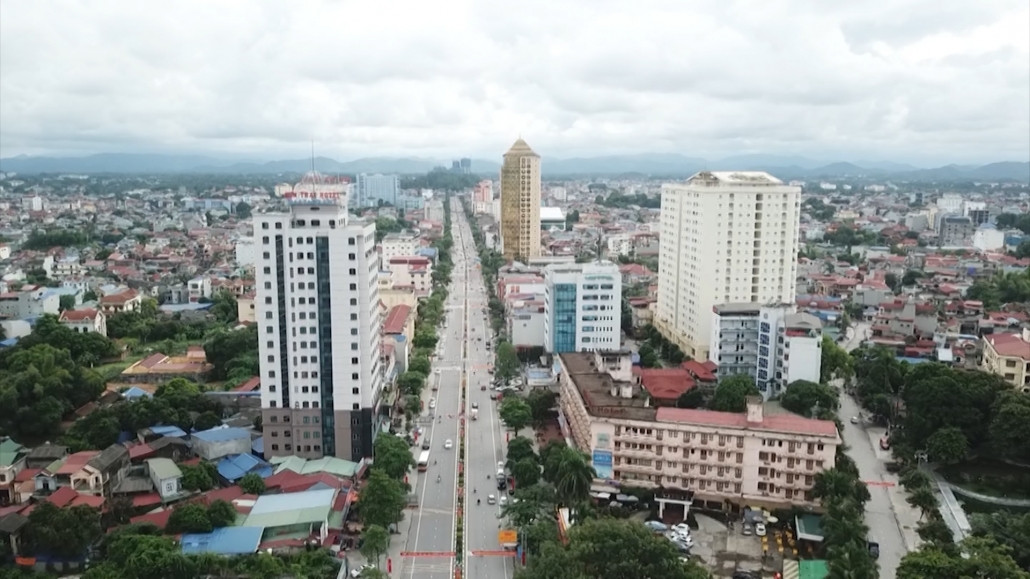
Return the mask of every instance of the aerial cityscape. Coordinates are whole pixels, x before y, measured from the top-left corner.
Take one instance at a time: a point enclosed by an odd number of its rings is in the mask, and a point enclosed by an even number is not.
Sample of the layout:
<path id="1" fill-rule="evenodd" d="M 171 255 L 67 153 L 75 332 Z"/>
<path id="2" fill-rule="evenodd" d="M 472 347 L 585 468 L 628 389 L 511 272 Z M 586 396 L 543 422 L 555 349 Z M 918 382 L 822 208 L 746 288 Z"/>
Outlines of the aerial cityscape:
<path id="1" fill-rule="evenodd" d="M 360 4 L 334 1 L 143 4 L 44 0 L 0 5 L 0 578 L 789 579 L 1030 579 L 1030 7 L 1023 3 L 901 0 L 880 6 L 649 0 L 634 6 L 579 0 L 499 12 L 486 2 Z"/>

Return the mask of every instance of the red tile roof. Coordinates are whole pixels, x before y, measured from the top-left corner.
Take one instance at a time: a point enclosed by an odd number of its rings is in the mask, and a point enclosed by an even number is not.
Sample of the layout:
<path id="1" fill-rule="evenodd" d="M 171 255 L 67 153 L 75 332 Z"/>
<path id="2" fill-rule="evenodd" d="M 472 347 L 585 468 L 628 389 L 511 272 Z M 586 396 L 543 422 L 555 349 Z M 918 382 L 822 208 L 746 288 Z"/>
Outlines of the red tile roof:
<path id="1" fill-rule="evenodd" d="M 714 373 L 715 368 L 711 368 L 706 365 L 707 362 L 715 366 L 715 364 L 709 361 L 704 363 L 693 360 L 681 363 L 681 367 L 689 373 L 696 379 L 701 381 L 710 382 L 716 381 L 717 379 Z"/>
<path id="2" fill-rule="evenodd" d="M 391 308 L 383 324 L 383 332 L 387 334 L 399 334 L 403 332 L 408 318 L 411 311 L 411 306 L 401 304 Z"/>
<path id="3" fill-rule="evenodd" d="M 260 377 L 254 376 L 243 383 L 239 386 L 234 389 L 234 391 L 241 392 L 250 392 L 256 390 L 260 387 Z"/>
<path id="4" fill-rule="evenodd" d="M 1008 357 L 1017 357 L 1026 360 L 1030 360 L 1030 342 L 1024 341 L 1020 334 L 991 334 L 984 337 L 993 347 L 999 356 Z"/>
<path id="5" fill-rule="evenodd" d="M 695 387 L 696 383 L 689 373 L 683 368 L 652 369 L 634 371 L 639 373 L 642 387 L 655 399 L 664 400 L 674 400 L 684 393 Z"/>
<path id="6" fill-rule="evenodd" d="M 80 470 L 91 460 L 101 453 L 98 451 L 82 451 L 68 456 L 64 462 L 57 470 L 54 474 L 63 475 L 69 475 L 77 473 Z"/>
<path id="7" fill-rule="evenodd" d="M 677 422 L 703 426 L 734 428 L 744 430 L 753 430 L 828 437 L 837 437 L 837 427 L 833 421 L 811 419 L 789 414 L 781 414 L 764 416 L 762 421 L 757 423 L 749 423 L 746 414 L 704 410 L 673 408 L 657 408 L 656 418 L 657 422 Z"/>
<path id="8" fill-rule="evenodd" d="M 100 303 L 104 305 L 122 305 L 135 298 L 139 295 L 137 291 L 133 289 L 128 289 L 116 294 L 106 295 L 101 298 Z"/>
<path id="9" fill-rule="evenodd" d="M 78 322 L 89 320 L 95 320 L 99 312 L 95 309 L 87 308 L 88 309 L 74 310 L 66 310 L 62 312 L 59 321 Z"/>

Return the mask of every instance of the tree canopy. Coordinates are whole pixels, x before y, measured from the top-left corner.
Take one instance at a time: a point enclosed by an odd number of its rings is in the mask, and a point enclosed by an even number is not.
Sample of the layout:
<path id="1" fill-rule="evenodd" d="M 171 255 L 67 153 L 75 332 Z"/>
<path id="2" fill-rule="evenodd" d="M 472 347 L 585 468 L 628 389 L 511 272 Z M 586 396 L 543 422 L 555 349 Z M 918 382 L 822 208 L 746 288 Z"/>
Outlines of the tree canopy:
<path id="1" fill-rule="evenodd" d="M 806 417 L 832 419 L 836 416 L 836 411 L 839 406 L 838 393 L 837 389 L 831 386 L 803 380 L 799 380 L 789 384 L 780 398 L 781 405 L 786 409 Z"/>
<path id="2" fill-rule="evenodd" d="M 732 412 L 745 412 L 747 397 L 761 395 L 750 375 L 739 374 L 727 377 L 720 380 L 709 403 L 710 409 L 719 411 Z"/>

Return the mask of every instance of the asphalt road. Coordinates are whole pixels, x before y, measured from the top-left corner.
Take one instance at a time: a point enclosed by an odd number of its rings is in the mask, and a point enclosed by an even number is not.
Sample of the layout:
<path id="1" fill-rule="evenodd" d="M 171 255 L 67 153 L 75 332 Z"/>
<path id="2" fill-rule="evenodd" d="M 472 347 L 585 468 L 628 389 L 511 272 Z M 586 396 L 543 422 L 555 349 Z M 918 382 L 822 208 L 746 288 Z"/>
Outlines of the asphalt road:
<path id="1" fill-rule="evenodd" d="M 506 492 L 497 490 L 496 481 L 497 462 L 504 461 L 505 437 L 495 402 L 490 399 L 490 383 L 493 377 L 487 372 L 493 361 L 493 351 L 486 348 L 486 342 L 492 338 L 486 312 L 488 299 L 467 219 L 456 201 L 451 215 L 462 239 L 455 236 L 457 261 L 459 253 L 456 246 L 464 244 L 462 251 L 469 261 L 467 296 L 469 309 L 467 368 L 469 407 L 476 403 L 479 409 L 478 420 L 469 420 L 467 429 L 466 466 L 468 492 L 465 525 L 466 552 L 465 577 L 472 579 L 499 579 L 510 578 L 514 575 L 513 558 L 486 553 L 502 551 L 498 541 L 501 508 L 499 504 L 488 505 L 488 496 L 492 494 L 499 499 Z"/>
<path id="2" fill-rule="evenodd" d="M 889 495 L 892 489 L 871 483 L 868 487 L 871 497 L 865 507 L 865 522 L 869 529 L 869 540 L 878 542 L 880 546 L 879 566 L 881 579 L 893 579 L 901 559 L 907 552 L 906 544 Z M 869 435 L 862 424 L 851 424 L 850 419 L 860 415 L 860 408 L 851 396 L 842 393 L 840 399 L 841 405 L 839 414 L 844 425 L 843 440 L 849 448 L 848 453 L 857 465 L 861 479 L 868 482 L 880 482 L 897 480 L 886 471 L 884 460 L 873 446 Z M 857 323 L 841 347 L 850 352 L 871 334 L 869 323 Z"/>
<path id="3" fill-rule="evenodd" d="M 466 477 L 467 495 L 464 534 L 466 544 L 465 577 L 502 578 L 514 575 L 511 560 L 499 557 L 469 557 L 469 551 L 497 550 L 498 506 L 488 507 L 486 497 L 490 492 L 497 493 L 493 478 L 504 445 L 499 420 L 489 398 L 489 391 L 481 391 L 479 386 L 489 380 L 487 369 L 493 357 L 485 347 L 488 326 L 483 313 L 487 300 L 470 229 L 459 202 L 455 198 L 451 207 L 454 268 L 447 301 L 445 322 L 440 332 L 430 385 L 438 385 L 438 391 L 427 390 L 423 395 L 425 410 L 420 418 L 431 440 L 429 470 L 417 478 L 414 491 L 420 506 L 413 514 L 405 549 L 415 555 L 405 558 L 399 577 L 441 579 L 453 577 L 455 560 L 449 553 L 453 552 L 457 506 L 456 487 L 459 447 L 460 387 L 468 388 L 469 402 L 477 402 L 480 408 L 478 421 L 467 417 L 466 448 L 467 456 Z M 443 448 L 448 438 L 454 443 L 450 450 Z M 435 398 L 436 408 L 430 409 L 429 398 Z M 482 505 L 476 505 L 475 499 L 481 497 Z M 462 375 L 469 376 L 467 382 L 462 382 Z"/>

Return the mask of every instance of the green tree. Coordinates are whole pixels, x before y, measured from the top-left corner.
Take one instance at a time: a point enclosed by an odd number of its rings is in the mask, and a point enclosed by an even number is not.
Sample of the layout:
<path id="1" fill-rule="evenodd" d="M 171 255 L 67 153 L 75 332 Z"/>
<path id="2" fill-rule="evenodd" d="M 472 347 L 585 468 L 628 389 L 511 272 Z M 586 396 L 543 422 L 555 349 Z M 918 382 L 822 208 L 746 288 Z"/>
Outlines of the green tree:
<path id="1" fill-rule="evenodd" d="M 511 473 L 515 480 L 517 486 L 534 485 L 540 480 L 541 472 L 539 462 L 533 458 L 524 458 L 511 465 Z"/>
<path id="2" fill-rule="evenodd" d="M 638 354 L 639 352 L 641 366 L 645 368 L 655 368 L 661 366 L 661 363 L 658 355 L 654 348 L 648 343 L 646 342 L 640 346 Z"/>
<path id="3" fill-rule="evenodd" d="M 211 464 L 203 462 L 195 466 L 185 465 L 180 465 L 180 469 L 182 473 L 181 481 L 182 487 L 188 490 L 205 491 L 209 490 L 214 487 L 215 482 L 217 479 L 217 472 Z"/>
<path id="4" fill-rule="evenodd" d="M 504 383 L 508 383 L 514 378 L 518 376 L 520 371 L 520 363 L 514 347 L 506 341 L 502 341 L 496 346 L 495 365 L 495 376 Z"/>
<path id="5" fill-rule="evenodd" d="M 530 407 L 533 421 L 538 424 L 542 424 L 551 418 L 553 409 L 557 401 L 558 394 L 546 388 L 534 388 L 526 395 L 526 400 Z"/>
<path id="6" fill-rule="evenodd" d="M 383 472 L 393 479 L 402 480 L 415 463 L 411 449 L 405 440 L 390 433 L 382 433 L 377 436 L 374 445 L 374 460 L 372 468 Z"/>
<path id="7" fill-rule="evenodd" d="M 848 379 L 854 374 L 853 361 L 851 357 L 844 349 L 839 346 L 828 336 L 824 336 L 822 342 L 821 351 L 820 382 L 827 383 L 833 379 Z"/>
<path id="8" fill-rule="evenodd" d="M 197 416 L 194 422 L 194 428 L 198 431 L 202 431 L 217 427 L 223 423 L 222 419 L 220 418 L 218 414 L 212 411 L 205 411 Z"/>
<path id="9" fill-rule="evenodd" d="M 359 504 L 360 514 L 366 526 L 377 525 L 387 528 L 401 520 L 405 503 L 405 492 L 401 482 L 392 478 L 383 471 L 373 469 L 359 495 Z"/>
<path id="10" fill-rule="evenodd" d="M 938 503 L 935 495 L 929 487 L 920 487 L 911 492 L 906 501 L 912 506 L 920 510 L 922 519 L 929 514 L 936 511 L 938 507 Z"/>
<path id="11" fill-rule="evenodd" d="M 752 379 L 749 375 L 739 374 L 724 378 L 720 380 L 710 401 L 710 409 L 727 412 L 744 412 L 746 408 L 747 397 L 761 395 Z"/>
<path id="12" fill-rule="evenodd" d="M 59 311 L 63 311 L 70 310 L 74 309 L 76 305 L 76 299 L 74 295 L 68 295 L 66 294 L 59 297 Z"/>
<path id="13" fill-rule="evenodd" d="M 256 495 L 260 495 L 264 493 L 266 489 L 266 486 L 263 478 L 258 473 L 248 473 L 239 479 L 238 483 L 237 483 L 246 494 Z"/>
<path id="14" fill-rule="evenodd" d="M 817 417 L 821 418 L 834 415 L 839 405 L 837 390 L 831 386 L 803 380 L 798 380 L 789 384 L 780 399 L 781 405 L 786 409 L 806 417 Z"/>
<path id="15" fill-rule="evenodd" d="M 420 394 L 424 386 L 426 379 L 426 375 L 418 372 L 408 371 L 400 375 L 397 379 L 397 384 L 399 389 L 406 394 L 416 395 Z"/>
<path id="16" fill-rule="evenodd" d="M 989 427 L 989 436 L 992 449 L 1000 455 L 1009 459 L 1024 462 L 1030 462 L 1030 397 L 1018 392 L 1011 391 L 1000 394 L 992 409 L 992 417 Z"/>
<path id="17" fill-rule="evenodd" d="M 1009 549 L 1012 557 L 1023 568 L 1030 569 L 1030 513 L 1017 513 L 1002 511 L 991 513 L 976 513 L 970 516 L 970 521 L 973 535 L 981 537 L 992 538 Z"/>
<path id="18" fill-rule="evenodd" d="M 408 366 L 409 371 L 417 372 L 427 376 L 430 374 L 431 368 L 431 364 L 429 358 L 424 356 L 418 356 L 412 358 Z"/>
<path id="19" fill-rule="evenodd" d="M 570 529 L 568 547 L 563 547 L 556 543 L 545 544 L 539 555 L 529 560 L 529 565 L 524 571 L 516 574 L 517 579 L 648 579 L 660 577 L 664 579 L 707 579 L 708 572 L 693 562 L 683 563 L 671 542 L 651 532 L 638 522 L 612 519 L 584 520 Z"/>
<path id="20" fill-rule="evenodd" d="M 938 430 L 927 439 L 927 455 L 931 461 L 949 464 L 962 461 L 967 457 L 969 450 L 969 442 L 961 429 L 954 427 L 946 427 Z"/>
<path id="21" fill-rule="evenodd" d="M 212 502 L 207 510 L 208 519 L 213 527 L 224 527 L 234 525 L 237 518 L 237 513 L 232 504 L 224 500 L 219 499 Z M 261 494 L 259 493 L 248 493 L 251 494 Z M 247 493 L 246 487 L 243 487 Z M 262 481 L 262 487 L 264 486 Z"/>
<path id="22" fill-rule="evenodd" d="M 705 392 L 700 388 L 692 388 L 679 396 L 676 403 L 676 407 L 679 408 L 695 409 L 704 407 L 706 405 L 707 401 Z"/>
<path id="23" fill-rule="evenodd" d="M 166 527 L 166 531 L 173 534 L 184 533 L 201 533 L 210 532 L 213 528 L 212 523 L 204 506 L 198 503 L 188 503 L 179 506 L 174 509 L 168 520 Z"/>
<path id="24" fill-rule="evenodd" d="M 215 293 L 212 302 L 211 312 L 219 322 L 230 324 L 238 322 L 238 302 L 231 292 L 223 289 Z"/>
<path id="25" fill-rule="evenodd" d="M 383 554 L 387 552 L 390 542 L 390 537 L 388 531 L 383 526 L 377 525 L 371 525 L 366 527 L 362 535 L 361 553 L 378 568 Z"/>
<path id="26" fill-rule="evenodd" d="M 949 545 L 953 543 L 953 536 L 951 531 L 947 524 L 939 517 L 932 517 L 920 523 L 917 527 L 917 533 L 922 540 L 927 543 L 932 543 L 943 546 Z"/>
<path id="27" fill-rule="evenodd" d="M 499 414 L 506 427 L 517 433 L 531 423 L 532 419 L 532 413 L 528 404 L 522 398 L 511 396 L 503 398 L 499 410 Z"/>
<path id="28" fill-rule="evenodd" d="M 534 450 L 532 441 L 528 438 L 521 436 L 515 436 L 510 439 L 507 445 L 507 468 L 512 468 L 515 463 L 524 459 L 530 459 L 540 461 Z"/>
<path id="29" fill-rule="evenodd" d="M 1030 574 L 1020 569 L 1009 550 L 992 539 L 980 537 L 970 537 L 963 541 L 959 549 L 943 548 L 934 544 L 924 545 L 920 550 L 911 552 L 904 556 L 898 568 L 896 578 L 901 579 L 924 579 L 932 577 L 951 578 L 980 577 L 994 579 L 1026 579 Z"/>
<path id="30" fill-rule="evenodd" d="M 81 557 L 88 547 L 101 536 L 101 522 L 99 510 L 83 505 L 65 508 L 60 508 L 47 501 L 42 501 L 36 505 L 28 517 L 28 523 L 23 532 L 24 546 L 28 552 L 37 555 L 51 555 L 59 557 L 76 558 Z"/>
<path id="31" fill-rule="evenodd" d="M 548 454 L 547 460 L 543 465 L 543 478 L 554 485 L 558 497 L 563 504 L 571 506 L 585 501 L 589 493 L 590 486 L 596 474 L 588 456 L 584 453 L 572 447 L 563 446 Z"/>

